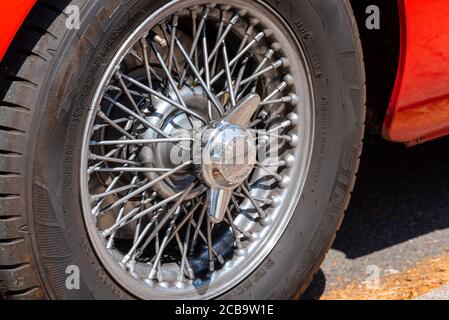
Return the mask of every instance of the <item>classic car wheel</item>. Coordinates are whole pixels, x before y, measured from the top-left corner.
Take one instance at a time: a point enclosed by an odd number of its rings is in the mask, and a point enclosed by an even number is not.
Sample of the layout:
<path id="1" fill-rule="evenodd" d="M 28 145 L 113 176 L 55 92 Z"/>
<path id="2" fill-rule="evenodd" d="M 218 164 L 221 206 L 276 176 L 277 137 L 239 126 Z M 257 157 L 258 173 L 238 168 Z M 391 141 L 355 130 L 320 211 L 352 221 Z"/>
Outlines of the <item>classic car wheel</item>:
<path id="1" fill-rule="evenodd" d="M 2 92 L 0 134 L 0 289 L 5 298 L 139 298 L 143 299 L 290 298 L 304 291 L 331 244 L 348 203 L 358 165 L 364 126 L 365 98 L 363 63 L 357 29 L 347 1 L 323 1 L 295 2 L 231 0 L 223 1 L 186 0 L 180 1 L 147 0 L 126 2 L 68 1 L 39 1 L 2 65 Z M 80 12 L 80 30 L 68 28 L 66 6 L 78 5 Z M 234 153 L 242 145 L 244 161 L 239 162 Z"/>

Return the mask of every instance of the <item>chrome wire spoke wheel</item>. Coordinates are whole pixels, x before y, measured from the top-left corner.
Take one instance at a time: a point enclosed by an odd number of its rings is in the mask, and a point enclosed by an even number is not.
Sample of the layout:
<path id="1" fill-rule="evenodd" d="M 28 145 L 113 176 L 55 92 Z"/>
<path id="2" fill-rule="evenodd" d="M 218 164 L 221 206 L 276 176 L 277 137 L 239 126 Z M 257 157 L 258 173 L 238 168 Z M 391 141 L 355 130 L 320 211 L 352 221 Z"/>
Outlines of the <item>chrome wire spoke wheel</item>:
<path id="1" fill-rule="evenodd" d="M 197 299 L 214 298 L 226 292 L 244 279 L 265 259 L 284 232 L 298 203 L 305 180 L 311 155 L 314 125 L 314 114 L 309 73 L 299 46 L 289 26 L 269 7 L 259 2 L 234 0 L 213 2 L 185 0 L 171 2 L 152 14 L 129 35 L 115 55 L 99 83 L 87 117 L 81 151 L 80 186 L 84 218 L 90 239 L 105 268 L 117 282 L 136 297 L 150 299 Z M 243 162 L 236 156 L 239 146 L 243 146 Z"/>

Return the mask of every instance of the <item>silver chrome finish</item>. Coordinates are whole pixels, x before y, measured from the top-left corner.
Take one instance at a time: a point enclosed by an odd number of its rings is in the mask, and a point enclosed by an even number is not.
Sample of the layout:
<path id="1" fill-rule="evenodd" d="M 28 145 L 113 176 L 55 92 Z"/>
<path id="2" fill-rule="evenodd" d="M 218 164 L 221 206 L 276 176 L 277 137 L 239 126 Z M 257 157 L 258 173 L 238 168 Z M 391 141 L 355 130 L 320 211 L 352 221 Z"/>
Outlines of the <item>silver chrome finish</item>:
<path id="1" fill-rule="evenodd" d="M 224 121 L 217 124 L 213 124 L 211 128 L 207 128 L 203 134 L 201 172 L 200 177 L 209 187 L 225 189 L 234 188 L 242 184 L 249 176 L 256 162 L 257 151 L 251 131 L 237 125 Z"/>
<path id="2" fill-rule="evenodd" d="M 257 160 L 257 151 L 254 138 L 250 130 L 244 128 L 249 124 L 251 119 L 260 103 L 260 96 L 251 94 L 240 102 L 238 106 L 234 106 L 233 110 L 219 123 L 212 123 L 210 127 L 205 130 L 202 137 L 202 159 L 200 172 L 200 176 L 204 183 L 209 187 L 208 194 L 208 213 L 209 217 L 213 223 L 217 224 L 222 222 L 226 213 L 233 191 L 245 181 L 250 175 Z"/>
<path id="3" fill-rule="evenodd" d="M 86 229 L 96 255 L 112 279 L 133 296 L 144 299 L 208 299 L 220 296 L 236 286 L 258 267 L 274 248 L 288 225 L 298 203 L 309 167 L 314 135 L 314 116 L 313 95 L 309 72 L 300 45 L 287 23 L 270 7 L 261 1 L 221 0 L 212 3 L 206 0 L 172 0 L 151 14 L 127 35 L 112 58 L 105 57 L 103 75 L 98 83 L 87 114 L 81 146 L 80 195 Z"/>
<path id="4" fill-rule="evenodd" d="M 247 128 L 250 124 L 252 118 L 259 107 L 261 102 L 260 96 L 253 93 L 240 100 L 238 106 L 231 110 L 230 114 L 227 114 L 225 118 L 227 122 Z"/>
<path id="5" fill-rule="evenodd" d="M 211 187 L 208 191 L 207 198 L 207 211 L 210 221 L 215 224 L 218 224 L 222 222 L 226 213 L 232 194 L 232 189 L 225 189 L 215 188 Z"/>

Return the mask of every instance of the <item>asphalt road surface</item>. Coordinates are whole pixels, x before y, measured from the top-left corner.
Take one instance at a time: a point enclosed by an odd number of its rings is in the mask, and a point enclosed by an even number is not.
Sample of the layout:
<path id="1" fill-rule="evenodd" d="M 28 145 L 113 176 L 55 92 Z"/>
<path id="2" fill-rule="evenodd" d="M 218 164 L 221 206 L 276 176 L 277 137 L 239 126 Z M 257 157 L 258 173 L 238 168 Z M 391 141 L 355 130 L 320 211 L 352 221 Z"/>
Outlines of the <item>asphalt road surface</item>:
<path id="1" fill-rule="evenodd" d="M 449 137 L 410 148 L 384 141 L 380 138 L 367 137 L 357 184 L 345 220 L 336 240 L 323 265 L 303 299 L 414 299 L 435 289 L 449 283 Z"/>

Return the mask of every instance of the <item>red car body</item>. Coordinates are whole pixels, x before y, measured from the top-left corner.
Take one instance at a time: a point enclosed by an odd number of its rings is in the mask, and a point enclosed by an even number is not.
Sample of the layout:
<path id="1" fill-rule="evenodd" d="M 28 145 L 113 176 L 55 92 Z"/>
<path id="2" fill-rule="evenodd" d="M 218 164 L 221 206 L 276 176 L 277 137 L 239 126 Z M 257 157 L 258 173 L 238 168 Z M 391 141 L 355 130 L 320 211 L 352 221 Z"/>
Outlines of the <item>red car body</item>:
<path id="1" fill-rule="evenodd" d="M 383 126 L 383 135 L 386 139 L 411 145 L 434 139 L 449 134 L 449 31 L 449 18 L 449 7 L 446 0 L 419 1 L 415 0 L 398 0 L 400 20 L 400 54 L 396 80 L 393 92 Z M 0 4 L 0 60 L 10 45 L 17 31 L 36 2 L 36 0 L 21 0 L 20 3 L 2 0 Z"/>
<path id="2" fill-rule="evenodd" d="M 440 137 L 449 134 L 449 19 L 447 19 L 449 12 L 448 2 L 444 0 L 418 1 L 414 0 L 399 0 L 401 27 L 401 34 L 400 59 L 395 86 L 384 124 L 383 135 L 389 140 L 414 144 Z"/>

